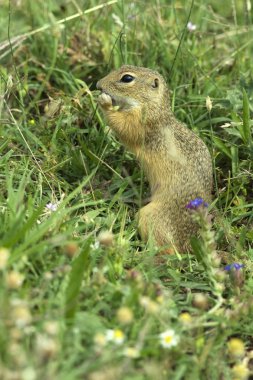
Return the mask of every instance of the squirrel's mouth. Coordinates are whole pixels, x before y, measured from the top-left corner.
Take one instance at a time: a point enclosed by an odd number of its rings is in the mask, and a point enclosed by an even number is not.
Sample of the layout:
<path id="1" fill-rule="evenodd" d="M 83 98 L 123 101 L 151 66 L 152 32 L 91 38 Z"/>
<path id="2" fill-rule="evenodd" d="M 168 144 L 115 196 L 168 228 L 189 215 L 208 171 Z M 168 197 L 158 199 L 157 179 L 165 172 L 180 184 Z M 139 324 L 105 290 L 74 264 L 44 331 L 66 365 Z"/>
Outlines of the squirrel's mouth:
<path id="1" fill-rule="evenodd" d="M 110 106 L 115 107 L 115 109 L 123 111 L 124 110 L 129 110 L 133 108 L 138 107 L 140 106 L 138 102 L 138 101 L 129 97 L 124 97 L 116 95 L 112 95 L 108 92 L 101 89 L 101 93 L 99 96 L 99 102 L 102 107 L 102 108 Z"/>
<path id="2" fill-rule="evenodd" d="M 105 91 L 102 90 L 101 93 L 102 94 L 100 95 L 105 94 L 111 98 L 112 106 L 114 106 L 118 105 L 117 102 L 116 98 L 109 93 Z"/>

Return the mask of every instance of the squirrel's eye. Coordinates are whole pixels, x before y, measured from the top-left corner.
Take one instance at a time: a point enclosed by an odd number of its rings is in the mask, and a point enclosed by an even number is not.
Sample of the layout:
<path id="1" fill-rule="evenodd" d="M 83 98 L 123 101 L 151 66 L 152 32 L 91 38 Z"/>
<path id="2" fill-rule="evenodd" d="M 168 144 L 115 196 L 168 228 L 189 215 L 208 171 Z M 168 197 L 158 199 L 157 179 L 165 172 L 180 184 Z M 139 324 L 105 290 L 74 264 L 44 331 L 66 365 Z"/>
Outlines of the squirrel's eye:
<path id="1" fill-rule="evenodd" d="M 132 75 L 126 74 L 120 79 L 121 82 L 128 83 L 132 82 L 134 79 L 134 77 Z"/>

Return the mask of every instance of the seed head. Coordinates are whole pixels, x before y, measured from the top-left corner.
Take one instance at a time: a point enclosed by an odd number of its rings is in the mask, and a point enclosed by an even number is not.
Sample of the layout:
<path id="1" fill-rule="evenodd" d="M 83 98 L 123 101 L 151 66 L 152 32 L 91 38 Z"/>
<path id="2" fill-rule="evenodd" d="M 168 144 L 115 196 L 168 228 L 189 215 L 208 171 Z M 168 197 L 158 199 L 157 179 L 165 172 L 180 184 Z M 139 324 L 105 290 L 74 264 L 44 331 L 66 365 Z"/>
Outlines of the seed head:
<path id="1" fill-rule="evenodd" d="M 110 231 L 101 231 L 98 236 L 98 241 L 102 246 L 109 247 L 113 245 L 114 240 L 114 236 L 112 232 Z"/>

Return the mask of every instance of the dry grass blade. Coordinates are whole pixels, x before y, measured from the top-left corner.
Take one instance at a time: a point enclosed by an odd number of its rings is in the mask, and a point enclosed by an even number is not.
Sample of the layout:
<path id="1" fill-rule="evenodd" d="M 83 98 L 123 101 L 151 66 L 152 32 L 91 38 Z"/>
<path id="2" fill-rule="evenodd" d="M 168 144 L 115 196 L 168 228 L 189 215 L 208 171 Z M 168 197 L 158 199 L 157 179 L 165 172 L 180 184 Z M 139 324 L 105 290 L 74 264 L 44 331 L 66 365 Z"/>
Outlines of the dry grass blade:
<path id="1" fill-rule="evenodd" d="M 21 43 L 29 37 L 54 27 L 70 21 L 80 17 L 96 11 L 105 7 L 109 6 L 118 2 L 118 0 L 112 0 L 107 2 L 88 9 L 82 12 L 79 12 L 75 14 L 65 18 L 58 20 L 56 23 L 46 24 L 41 27 L 34 30 L 30 32 L 25 33 L 21 35 L 13 37 L 0 43 L 0 52 L 6 49 L 8 49 L 0 56 L 0 60 L 7 55 L 13 50 L 18 47 Z"/>

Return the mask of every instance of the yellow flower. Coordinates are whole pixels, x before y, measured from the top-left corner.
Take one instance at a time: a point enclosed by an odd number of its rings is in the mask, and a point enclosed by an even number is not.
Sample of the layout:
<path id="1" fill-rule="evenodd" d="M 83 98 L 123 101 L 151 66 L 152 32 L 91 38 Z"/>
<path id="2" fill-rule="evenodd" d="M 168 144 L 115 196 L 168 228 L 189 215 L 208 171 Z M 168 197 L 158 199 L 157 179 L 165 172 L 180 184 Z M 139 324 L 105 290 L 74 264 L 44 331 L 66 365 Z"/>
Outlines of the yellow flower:
<path id="1" fill-rule="evenodd" d="M 179 341 L 179 336 L 177 335 L 176 334 L 174 330 L 170 329 L 167 330 L 159 335 L 160 337 L 160 344 L 165 348 L 170 348 L 177 345 Z"/>
<path id="2" fill-rule="evenodd" d="M 121 329 L 117 329 L 111 330 L 113 329 L 108 329 L 106 332 L 106 340 L 109 342 L 114 342 L 114 343 L 119 345 L 123 343 L 125 339 L 125 336 Z"/>
<path id="3" fill-rule="evenodd" d="M 160 304 L 163 304 L 164 300 L 164 296 L 163 295 L 159 295 L 156 297 L 156 301 Z"/>
<path id="4" fill-rule="evenodd" d="M 244 380 L 248 379 L 249 374 L 249 370 L 246 366 L 245 364 L 241 363 L 242 364 L 237 364 L 233 366 L 232 370 L 233 378 L 235 380 Z"/>
<path id="5" fill-rule="evenodd" d="M 179 318 L 182 323 L 182 324 L 187 325 L 191 324 L 192 323 L 192 319 L 191 315 L 187 312 L 184 312 L 180 314 Z"/>
<path id="6" fill-rule="evenodd" d="M 6 283 L 8 288 L 11 289 L 17 289 L 22 285 L 24 277 L 18 272 L 16 271 L 12 271 L 8 273 L 7 272 L 6 279 Z"/>
<path id="7" fill-rule="evenodd" d="M 237 338 L 231 338 L 227 344 L 229 354 L 234 358 L 239 358 L 244 356 L 245 352 L 245 348 L 244 343 L 241 339 Z"/>

